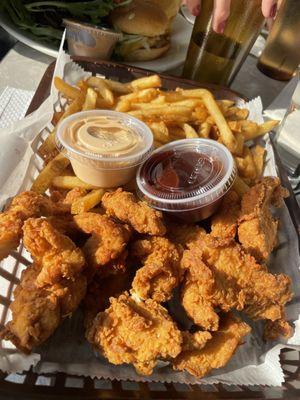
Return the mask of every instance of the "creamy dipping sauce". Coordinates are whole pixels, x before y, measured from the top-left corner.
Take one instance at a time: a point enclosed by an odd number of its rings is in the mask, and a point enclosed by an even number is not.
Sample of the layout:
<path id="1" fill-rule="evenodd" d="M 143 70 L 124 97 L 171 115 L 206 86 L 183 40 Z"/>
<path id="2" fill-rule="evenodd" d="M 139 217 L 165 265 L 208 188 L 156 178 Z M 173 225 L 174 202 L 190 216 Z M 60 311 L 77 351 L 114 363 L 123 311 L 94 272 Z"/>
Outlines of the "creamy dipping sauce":
<path id="1" fill-rule="evenodd" d="M 57 130 L 56 141 L 58 147 L 70 160 L 75 174 L 83 181 L 99 187 L 114 187 L 121 186 L 133 179 L 138 166 L 145 160 L 152 151 L 153 137 L 151 130 L 142 122 L 127 114 L 108 110 L 91 110 L 77 113 L 66 118 L 58 124 Z"/>
<path id="2" fill-rule="evenodd" d="M 69 141 L 71 142 L 74 148 L 83 152 L 91 152 L 101 154 L 112 157 L 115 157 L 132 154 L 142 145 L 141 137 L 133 130 L 121 123 L 120 121 L 103 116 L 88 118 L 80 120 L 74 121 L 67 127 Z"/>

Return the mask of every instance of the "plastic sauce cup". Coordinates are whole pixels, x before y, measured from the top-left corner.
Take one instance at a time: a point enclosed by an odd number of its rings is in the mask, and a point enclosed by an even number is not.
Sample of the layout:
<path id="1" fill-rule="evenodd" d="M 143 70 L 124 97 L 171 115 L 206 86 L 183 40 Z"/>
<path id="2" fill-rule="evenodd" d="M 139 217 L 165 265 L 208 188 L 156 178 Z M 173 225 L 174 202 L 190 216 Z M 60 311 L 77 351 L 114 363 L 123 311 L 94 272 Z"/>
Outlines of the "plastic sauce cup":
<path id="1" fill-rule="evenodd" d="M 92 110 L 76 113 L 66 118 L 57 125 L 56 144 L 59 150 L 64 153 L 66 157 L 70 159 L 74 171 L 77 177 L 89 184 L 101 187 L 117 187 L 123 185 L 133 179 L 136 173 L 138 166 L 152 153 L 153 137 L 151 130 L 142 122 L 128 114 L 106 110 Z M 70 129 L 75 126 L 84 127 L 87 136 L 91 135 L 91 139 L 95 144 L 98 136 L 103 137 L 103 132 L 92 124 L 100 117 L 112 122 L 116 122 L 129 131 L 134 133 L 134 137 L 138 140 L 138 144 L 127 150 L 113 153 L 100 150 L 94 151 L 78 146 L 71 133 Z M 117 130 L 114 134 L 117 142 L 119 131 Z M 110 138 L 110 135 L 104 134 L 104 136 Z"/>
<path id="2" fill-rule="evenodd" d="M 231 187 L 236 177 L 236 168 L 232 155 L 224 145 L 212 140 L 200 139 L 185 139 L 172 142 L 156 150 L 140 167 L 137 174 L 137 184 L 139 197 L 146 201 L 150 206 L 189 223 L 196 222 L 208 218 L 217 210 L 222 198 Z"/>

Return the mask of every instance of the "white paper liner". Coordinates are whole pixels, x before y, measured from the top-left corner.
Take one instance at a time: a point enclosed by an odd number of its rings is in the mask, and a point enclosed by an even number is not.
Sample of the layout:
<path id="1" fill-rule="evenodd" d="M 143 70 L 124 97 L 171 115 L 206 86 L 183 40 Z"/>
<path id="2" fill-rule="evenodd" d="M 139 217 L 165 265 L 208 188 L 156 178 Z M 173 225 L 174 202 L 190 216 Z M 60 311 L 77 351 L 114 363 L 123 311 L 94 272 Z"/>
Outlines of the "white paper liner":
<path id="1" fill-rule="evenodd" d="M 295 323 L 295 333 L 288 343 L 283 341 L 264 343 L 262 339 L 263 322 L 246 321 L 252 326 L 252 333 L 246 338 L 246 343 L 239 347 L 235 354 L 225 368 L 215 370 L 208 376 L 200 380 L 186 373 L 174 371 L 163 362 L 149 378 L 137 375 L 133 367 L 128 365 L 114 366 L 101 357 L 96 357 L 91 347 L 84 338 L 81 311 L 76 312 L 72 318 L 65 321 L 51 338 L 34 353 L 28 356 L 13 351 L 13 346 L 4 341 L 1 343 L 11 349 L 0 348 L 0 369 L 7 372 L 20 372 L 34 365 L 35 372 L 42 373 L 59 371 L 67 373 L 107 379 L 130 380 L 145 382 L 167 382 L 193 384 L 199 383 L 210 384 L 221 382 L 226 384 L 263 385 L 278 386 L 285 380 L 279 360 L 280 349 L 290 347 L 300 350 L 300 332 L 299 309 L 300 301 L 299 256 L 296 233 L 287 208 L 285 206 L 277 212 L 280 219 L 279 244 L 270 261 L 269 268 L 273 273 L 285 273 L 292 277 L 294 298 L 286 307 L 287 320 Z M 37 132 L 49 129 L 54 107 L 59 107 L 59 98 L 56 90 L 52 84 L 51 94 L 37 111 L 18 123 L 12 128 L 0 130 L 1 149 L 0 154 L 0 182 L 1 186 L 0 205 L 10 197 L 30 186 L 33 177 L 42 163 L 34 153 L 45 133 L 37 137 Z M 54 75 L 62 77 L 70 83 L 74 83 L 86 73 L 60 49 Z M 19 277 L 24 265 L 22 261 L 18 262 L 18 256 L 10 256 L 1 263 L 1 270 L 7 271 L 8 275 Z M 265 135 L 264 140 L 260 139 L 267 151 L 265 175 L 277 175 L 274 156 L 268 135 Z M 262 105 L 259 97 L 248 103 L 250 119 L 262 123 Z M 0 289 L 3 296 L 10 300 L 13 284 L 3 277 L 0 273 Z M 10 319 L 10 313 L 6 306 L 0 305 L 0 316 L 3 323 Z M 28 254 L 23 250 L 22 254 L 28 261 Z M 12 153 L 17 156 L 11 164 Z"/>

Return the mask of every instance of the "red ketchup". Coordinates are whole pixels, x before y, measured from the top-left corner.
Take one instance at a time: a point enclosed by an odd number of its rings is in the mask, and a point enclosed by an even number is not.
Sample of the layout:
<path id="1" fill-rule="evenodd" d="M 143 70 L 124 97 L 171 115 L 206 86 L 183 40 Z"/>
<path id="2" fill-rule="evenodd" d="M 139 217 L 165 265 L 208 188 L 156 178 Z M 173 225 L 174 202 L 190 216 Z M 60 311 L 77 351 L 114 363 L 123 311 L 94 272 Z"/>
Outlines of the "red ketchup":
<path id="1" fill-rule="evenodd" d="M 137 184 L 140 197 L 147 201 L 150 206 L 157 209 L 168 213 L 186 222 L 196 222 L 209 217 L 216 211 L 222 198 L 232 185 L 236 176 L 236 171 L 233 159 L 226 147 L 213 140 L 200 139 L 189 139 L 172 142 L 156 150 L 141 166 L 137 175 Z"/>

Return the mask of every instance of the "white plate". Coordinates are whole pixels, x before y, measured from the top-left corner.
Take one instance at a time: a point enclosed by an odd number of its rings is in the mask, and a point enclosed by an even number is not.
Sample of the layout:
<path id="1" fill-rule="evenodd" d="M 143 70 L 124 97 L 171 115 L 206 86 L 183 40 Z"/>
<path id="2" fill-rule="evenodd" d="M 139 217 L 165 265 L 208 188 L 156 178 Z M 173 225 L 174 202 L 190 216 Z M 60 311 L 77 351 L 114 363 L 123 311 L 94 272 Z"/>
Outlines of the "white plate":
<path id="1" fill-rule="evenodd" d="M 170 48 L 167 53 L 158 59 L 152 61 L 131 63 L 129 64 L 131 65 L 160 72 L 175 68 L 184 63 L 189 42 L 193 26 L 185 20 L 182 16 L 178 14 L 174 21 Z M 10 34 L 18 40 L 23 43 L 34 49 L 56 58 L 58 54 L 58 49 L 53 45 L 42 43 L 33 35 L 26 31 L 21 30 L 12 23 L 6 15 L 0 15 L 0 25 Z"/>

